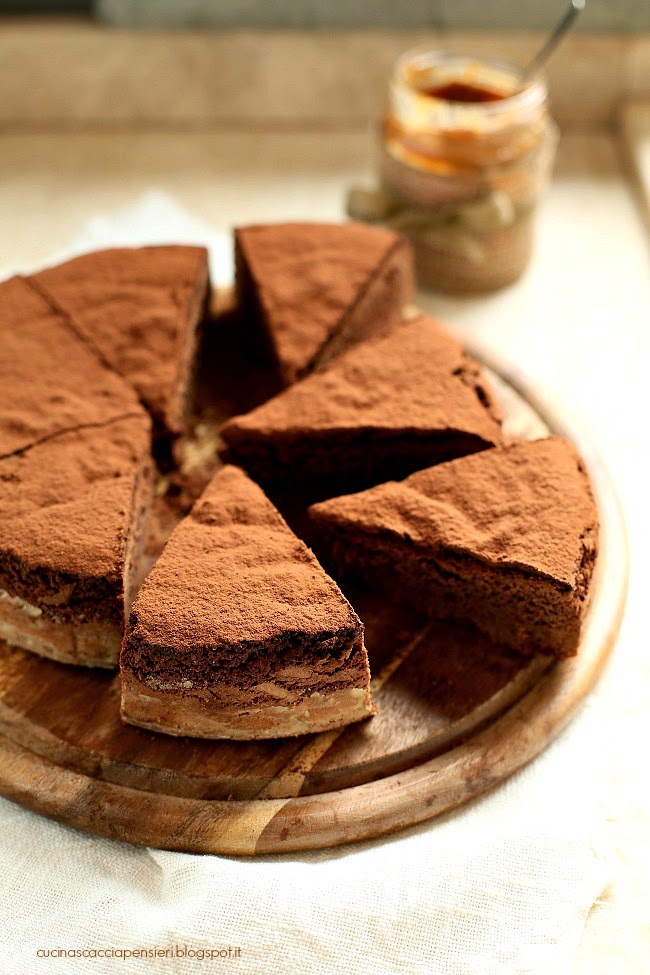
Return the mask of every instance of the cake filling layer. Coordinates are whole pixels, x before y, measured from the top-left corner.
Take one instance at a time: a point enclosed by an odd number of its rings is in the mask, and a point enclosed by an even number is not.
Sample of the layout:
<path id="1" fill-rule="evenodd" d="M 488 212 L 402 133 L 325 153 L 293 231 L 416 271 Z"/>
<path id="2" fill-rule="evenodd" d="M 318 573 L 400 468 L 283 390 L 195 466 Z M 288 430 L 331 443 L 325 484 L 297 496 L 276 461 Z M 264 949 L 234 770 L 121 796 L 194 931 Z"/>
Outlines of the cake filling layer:
<path id="1" fill-rule="evenodd" d="M 189 680 L 196 687 L 208 687 L 218 679 L 242 689 L 253 686 L 261 680 L 289 671 L 304 662 L 308 662 L 315 682 L 321 674 L 336 673 L 351 655 L 356 630 L 352 628 L 338 633 L 324 633 L 322 639 L 310 638 L 303 633 L 289 631 L 271 639 L 255 643 L 251 641 L 174 650 L 148 643 L 145 639 L 131 638 L 121 660 L 139 680 L 145 681 L 151 678 L 173 684 Z"/>
<path id="2" fill-rule="evenodd" d="M 140 645 L 131 640 L 123 653 L 122 662 L 137 679 L 144 683 L 152 683 L 159 688 L 211 688 L 217 683 L 224 687 L 232 687 L 238 692 L 253 688 L 263 682 L 273 682 L 278 686 L 296 683 L 317 691 L 332 683 L 364 680 L 365 666 L 360 640 L 354 642 L 355 630 L 342 635 L 333 636 L 327 641 L 307 640 L 300 634 L 288 634 L 262 644 L 242 644 L 229 647 L 203 647 L 176 654 L 164 648 Z"/>

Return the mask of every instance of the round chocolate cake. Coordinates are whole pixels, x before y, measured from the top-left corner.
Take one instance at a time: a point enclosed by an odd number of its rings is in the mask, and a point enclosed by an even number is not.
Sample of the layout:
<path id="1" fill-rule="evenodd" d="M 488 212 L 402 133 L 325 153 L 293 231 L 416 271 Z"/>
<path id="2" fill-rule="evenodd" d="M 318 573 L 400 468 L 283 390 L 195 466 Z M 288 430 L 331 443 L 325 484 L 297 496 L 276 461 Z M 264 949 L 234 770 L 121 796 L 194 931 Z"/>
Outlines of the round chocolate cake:
<path id="1" fill-rule="evenodd" d="M 526 655 L 576 653 L 597 550 L 597 514 L 584 466 L 572 445 L 561 438 L 507 442 L 489 380 L 452 335 L 431 319 L 404 311 L 413 291 L 412 255 L 406 241 L 395 233 L 357 224 L 290 224 L 244 227 L 235 232 L 236 284 L 233 302 L 216 310 L 210 292 L 207 252 L 201 247 L 167 246 L 103 250 L 0 285 L 0 638 L 61 663 L 121 669 L 123 720 L 172 735 L 249 739 L 291 736 L 343 726 L 374 714 L 363 622 L 344 594 L 366 585 L 436 618 L 475 628 L 495 643 Z"/>

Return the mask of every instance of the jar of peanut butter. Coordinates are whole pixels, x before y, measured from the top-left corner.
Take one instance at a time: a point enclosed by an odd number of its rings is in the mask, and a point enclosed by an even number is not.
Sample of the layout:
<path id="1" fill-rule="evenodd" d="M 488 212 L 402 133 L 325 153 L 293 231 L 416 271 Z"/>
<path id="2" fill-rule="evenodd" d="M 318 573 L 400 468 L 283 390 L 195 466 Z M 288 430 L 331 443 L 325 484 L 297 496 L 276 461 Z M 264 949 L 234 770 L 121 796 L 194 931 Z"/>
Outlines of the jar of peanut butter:
<path id="1" fill-rule="evenodd" d="M 380 190 L 373 199 L 374 218 L 404 233 L 414 244 L 419 283 L 425 287 L 452 293 L 492 291 L 515 281 L 525 269 L 531 254 L 535 209 L 550 178 L 557 140 L 557 129 L 548 111 L 546 85 L 539 76 L 523 87 L 519 70 L 512 66 L 418 48 L 403 55 L 397 63 L 389 87 L 387 107 L 380 128 Z M 363 202 L 350 195 L 349 211 L 364 210 Z"/>

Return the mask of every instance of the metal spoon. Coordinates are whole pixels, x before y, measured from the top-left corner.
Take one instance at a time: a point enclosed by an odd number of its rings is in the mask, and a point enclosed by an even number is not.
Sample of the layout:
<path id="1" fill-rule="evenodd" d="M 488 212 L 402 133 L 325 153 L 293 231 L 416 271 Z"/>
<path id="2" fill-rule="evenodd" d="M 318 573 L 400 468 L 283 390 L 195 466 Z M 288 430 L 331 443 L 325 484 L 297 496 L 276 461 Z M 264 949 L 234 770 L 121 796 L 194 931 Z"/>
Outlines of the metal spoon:
<path id="1" fill-rule="evenodd" d="M 586 0 L 570 0 L 567 8 L 546 41 L 524 70 L 521 79 L 520 86 L 521 90 L 526 87 L 540 71 L 551 55 L 560 41 L 573 24 L 579 13 L 585 8 Z"/>

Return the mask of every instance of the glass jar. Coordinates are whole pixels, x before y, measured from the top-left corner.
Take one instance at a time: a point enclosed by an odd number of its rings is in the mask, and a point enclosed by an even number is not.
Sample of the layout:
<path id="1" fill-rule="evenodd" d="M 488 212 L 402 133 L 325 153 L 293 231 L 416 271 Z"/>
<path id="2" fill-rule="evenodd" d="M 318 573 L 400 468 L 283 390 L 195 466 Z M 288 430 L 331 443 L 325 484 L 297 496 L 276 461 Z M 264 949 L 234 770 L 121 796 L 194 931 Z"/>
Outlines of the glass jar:
<path id="1" fill-rule="evenodd" d="M 475 292 L 496 290 L 518 279 L 531 257 L 534 210 L 550 177 L 557 140 L 557 129 L 547 109 L 547 87 L 539 76 L 522 89 L 520 71 L 511 65 L 477 60 L 429 50 L 409 51 L 398 60 L 390 83 L 388 105 L 381 127 L 380 174 L 384 222 L 408 235 L 415 247 L 418 278 L 423 286 L 448 292 Z"/>

